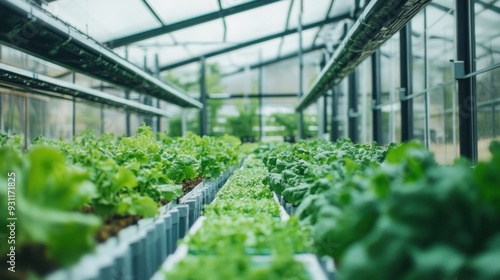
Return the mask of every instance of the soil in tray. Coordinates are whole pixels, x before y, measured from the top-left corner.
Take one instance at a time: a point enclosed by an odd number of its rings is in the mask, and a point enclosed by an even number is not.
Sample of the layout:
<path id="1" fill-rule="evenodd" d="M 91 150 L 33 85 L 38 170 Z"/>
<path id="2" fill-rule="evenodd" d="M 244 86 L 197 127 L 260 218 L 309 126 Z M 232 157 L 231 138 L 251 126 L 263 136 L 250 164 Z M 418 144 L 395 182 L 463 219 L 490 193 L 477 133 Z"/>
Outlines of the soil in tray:
<path id="1" fill-rule="evenodd" d="M 200 174 L 199 176 L 193 179 L 183 181 L 182 185 L 183 187 L 183 194 L 181 197 L 185 195 L 195 188 L 200 182 L 202 182 L 203 179 Z"/>
<path id="2" fill-rule="evenodd" d="M 47 257 L 45 246 L 40 244 L 33 244 L 29 245 L 26 245 L 20 248 L 18 252 L 16 252 L 16 259 L 15 272 L 7 271 L 7 256 L 0 256 L 0 262 L 2 263 L 0 273 L 0 279 L 5 279 L 20 280 L 29 278 L 29 272 L 41 276 L 45 276 L 54 271 L 58 268 L 58 265 Z"/>
<path id="3" fill-rule="evenodd" d="M 103 224 L 98 230 L 95 235 L 95 239 L 100 243 L 101 243 L 112 237 L 117 235 L 120 230 L 137 223 L 141 217 L 136 215 L 134 216 L 120 216 L 116 215 L 103 222 Z M 91 213 L 95 213 L 93 206 L 86 206 L 80 211 L 87 214 Z"/>
<path id="4" fill-rule="evenodd" d="M 107 220 L 104 224 L 100 227 L 95 236 L 96 240 L 101 243 L 112 237 L 117 235 L 119 231 L 131 225 L 135 224 L 139 221 L 141 217 L 136 215 L 137 216 L 126 216 L 124 217 L 120 216 L 116 216 Z"/>

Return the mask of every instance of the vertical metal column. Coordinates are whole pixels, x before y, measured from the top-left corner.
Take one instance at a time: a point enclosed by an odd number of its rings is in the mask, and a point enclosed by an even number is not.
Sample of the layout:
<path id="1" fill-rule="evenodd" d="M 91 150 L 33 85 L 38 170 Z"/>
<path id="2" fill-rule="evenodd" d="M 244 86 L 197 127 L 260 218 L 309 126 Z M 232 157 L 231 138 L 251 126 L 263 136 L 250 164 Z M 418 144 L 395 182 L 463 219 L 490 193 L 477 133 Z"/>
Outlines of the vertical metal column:
<path id="1" fill-rule="evenodd" d="M 333 143 L 333 141 L 337 141 L 339 139 L 338 122 L 337 116 L 338 112 L 339 94 L 339 86 L 337 85 L 332 88 L 332 105 L 331 103 L 332 109 L 331 122 L 330 139 Z"/>
<path id="2" fill-rule="evenodd" d="M 260 141 L 262 141 L 264 136 L 263 129 L 264 125 L 263 120 L 263 68 L 259 66 L 258 78 L 258 82 L 259 102 L 259 137 Z"/>
<path id="3" fill-rule="evenodd" d="M 76 98 L 77 97 L 73 96 L 72 101 L 72 137 L 74 138 L 76 134 Z M 76 80 L 76 76 L 74 71 L 72 71 L 72 83 L 75 84 Z"/>
<path id="4" fill-rule="evenodd" d="M 357 67 L 348 77 L 349 88 L 348 95 L 348 137 L 355 143 L 359 142 L 358 123 L 358 119 L 359 115 L 358 110 L 358 82 Z"/>
<path id="5" fill-rule="evenodd" d="M 477 162 L 478 157 L 477 153 L 477 122 L 476 99 L 475 85 L 474 76 L 462 79 L 458 79 L 458 85 L 459 133 L 460 155 L 469 159 L 474 163 Z M 467 75 L 475 70 L 474 60 L 475 54 L 474 20 L 474 1 L 467 1 L 457 0 L 455 14 L 456 19 L 457 57 L 457 61 L 463 61 L 464 65 L 464 73 Z"/>
<path id="6" fill-rule="evenodd" d="M 0 95 L 0 131 L 4 131 L 3 114 L 2 108 L 3 108 L 2 102 L 3 100 L 3 95 L 4 94 Z M 0 46 L 0 61 L 2 61 L 2 54 L 3 46 Z"/>
<path id="7" fill-rule="evenodd" d="M 125 118 L 126 126 L 126 134 L 127 136 L 131 136 L 131 126 L 130 113 L 128 109 L 126 109 L 126 120 Z M 125 99 L 130 99 L 130 92 L 129 90 L 125 90 Z"/>
<path id="8" fill-rule="evenodd" d="M 100 127 L 100 133 L 103 134 L 104 134 L 105 130 L 105 124 L 104 120 L 105 118 L 104 109 L 104 105 L 105 104 L 101 103 L 100 110 L 100 116 L 101 120 Z"/>
<path id="9" fill-rule="evenodd" d="M 299 50 L 298 48 L 299 68 L 299 98 L 302 97 L 303 93 L 303 43 L 302 24 L 303 4 L 303 0 L 300 0 L 300 8 L 298 22 Z M 298 130 L 299 138 L 302 139 L 305 137 L 304 122 L 303 109 L 298 112 L 299 125 L 298 123 Z"/>
<path id="10" fill-rule="evenodd" d="M 429 68 L 428 53 L 428 49 L 427 16 L 427 8 L 424 8 L 423 14 L 424 16 L 424 61 L 425 83 L 424 88 L 426 88 L 424 98 L 425 96 L 425 127 L 424 134 L 425 144 L 428 150 L 430 147 L 430 100 L 429 96 L 430 92 L 429 87 L 430 84 L 429 79 Z M 444 94 L 444 104 L 447 104 L 446 99 L 446 94 Z M 446 109 L 445 111 L 445 119 L 446 117 Z"/>
<path id="11" fill-rule="evenodd" d="M 30 135 L 29 134 L 29 125 L 30 127 L 29 118 L 29 98 L 30 97 L 26 96 L 22 99 L 24 99 L 24 133 L 25 137 L 23 137 L 24 139 L 24 150 L 27 150 L 29 142 Z"/>
<path id="12" fill-rule="evenodd" d="M 413 101 L 411 97 L 412 91 L 412 80 L 411 45 L 411 25 L 409 22 L 400 32 L 400 84 L 401 116 L 401 141 L 404 142 L 410 141 L 413 137 Z"/>
<path id="13" fill-rule="evenodd" d="M 4 94 L 0 94 L 0 131 L 4 131 L 3 112 L 3 98 Z M 0 49 L 1 51 L 1 46 Z"/>
<path id="14" fill-rule="evenodd" d="M 126 109 L 126 121 L 125 119 L 126 125 L 126 134 L 127 136 L 131 136 L 130 118 L 130 113 L 128 109 Z M 130 92 L 127 88 L 124 93 L 125 93 L 125 99 L 130 99 Z M 126 45 L 125 50 L 125 59 L 128 60 L 128 48 Z"/>
<path id="15" fill-rule="evenodd" d="M 187 130 L 187 112 L 185 108 L 183 108 L 181 112 L 181 135 L 184 136 L 186 134 Z"/>
<path id="16" fill-rule="evenodd" d="M 103 134 L 104 132 L 105 124 L 104 120 L 105 120 L 104 108 L 104 104 L 102 103 L 101 102 L 100 111 L 100 116 L 101 120 L 100 127 L 100 133 Z M 100 91 L 103 92 L 104 90 L 104 86 L 102 82 L 101 81 L 100 87 Z"/>
<path id="17" fill-rule="evenodd" d="M 321 106 L 318 111 L 320 113 L 318 117 L 318 136 L 324 138 L 327 132 L 328 132 L 327 127 L 328 127 L 327 104 L 328 97 L 329 93 L 327 91 L 327 93 L 323 95 L 323 97 L 319 99 L 319 106 Z M 328 59 L 328 52 L 325 50 L 319 65 L 320 70 L 319 68 L 318 74 L 324 68 Z"/>
<path id="18" fill-rule="evenodd" d="M 155 55 L 155 77 L 159 79 L 160 79 L 160 74 L 159 57 L 157 53 Z M 157 132 L 161 132 L 161 116 L 157 116 L 156 118 L 157 120 L 156 124 L 156 128 Z M 160 99 L 158 98 L 156 98 L 156 106 L 159 110 L 160 108 Z"/>
<path id="19" fill-rule="evenodd" d="M 150 106 L 152 105 L 152 97 L 147 94 L 142 94 L 143 104 Z M 148 126 L 152 127 L 153 126 L 152 121 L 153 123 L 153 119 L 151 115 L 145 115 L 144 118 L 144 123 Z M 147 56 L 145 51 L 143 59 L 143 65 L 144 71 L 148 71 L 147 62 Z"/>
<path id="20" fill-rule="evenodd" d="M 328 132 L 328 111 L 327 113 L 328 107 L 328 93 L 323 96 L 323 122 L 322 133 L 323 137 L 327 137 L 325 136 Z"/>
<path id="21" fill-rule="evenodd" d="M 200 102 L 201 102 L 203 106 L 200 111 L 200 135 L 202 136 L 207 135 L 207 118 L 208 120 L 207 102 L 206 81 L 205 60 L 203 57 L 200 61 Z"/>
<path id="22" fill-rule="evenodd" d="M 381 109 L 380 105 L 382 101 L 381 78 L 381 54 L 379 48 L 371 57 L 372 65 L 371 63 L 372 69 L 372 126 L 373 140 L 380 145 L 384 144 L 382 136 L 382 118 Z"/>

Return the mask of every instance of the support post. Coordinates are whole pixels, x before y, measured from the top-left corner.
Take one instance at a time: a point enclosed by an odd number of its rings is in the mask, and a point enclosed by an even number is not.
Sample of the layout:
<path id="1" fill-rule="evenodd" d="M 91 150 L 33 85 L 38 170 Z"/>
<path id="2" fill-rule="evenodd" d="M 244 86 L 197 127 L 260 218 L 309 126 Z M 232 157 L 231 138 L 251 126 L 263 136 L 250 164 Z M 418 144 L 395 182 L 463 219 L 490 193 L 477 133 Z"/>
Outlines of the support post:
<path id="1" fill-rule="evenodd" d="M 76 134 L 76 98 L 77 97 L 73 96 L 72 101 L 72 137 L 74 138 Z M 74 71 L 72 71 L 72 83 L 75 84 L 76 80 L 76 75 Z"/>
<path id="2" fill-rule="evenodd" d="M 380 145 L 383 145 L 382 130 L 382 117 L 381 110 L 380 106 L 382 97 L 381 82 L 381 56 L 380 49 L 371 55 L 372 65 L 372 125 L 373 141 Z"/>
<path id="3" fill-rule="evenodd" d="M 338 114 L 339 94 L 339 86 L 337 85 L 332 88 L 332 100 L 331 104 L 332 108 L 331 122 L 330 139 L 333 142 L 338 140 L 339 139 L 338 120 L 337 116 Z"/>
<path id="4" fill-rule="evenodd" d="M 352 73 L 348 77 L 349 88 L 348 95 L 348 137 L 355 143 L 359 142 L 358 123 L 358 119 L 359 115 L 358 110 L 358 81 L 357 69 L 354 69 Z"/>
<path id="5" fill-rule="evenodd" d="M 155 77 L 159 79 L 160 79 L 160 75 L 159 56 L 156 52 L 155 57 Z M 161 132 L 161 116 L 157 116 L 156 119 L 156 128 L 157 132 Z M 160 108 L 160 99 L 158 98 L 156 98 L 156 106 L 159 110 Z"/>
<path id="6" fill-rule="evenodd" d="M 401 141 L 406 142 L 413 139 L 413 101 L 411 97 L 412 93 L 412 80 L 411 45 L 411 23 L 408 23 L 400 32 L 400 82 L 401 122 Z"/>
<path id="7" fill-rule="evenodd" d="M 458 106 L 460 155 L 476 163 L 478 159 L 477 144 L 477 122 L 476 99 L 475 85 L 474 81 L 475 77 L 470 77 L 462 79 L 458 79 Z M 455 16 L 456 20 L 457 56 L 457 61 L 463 61 L 464 65 L 464 70 L 465 76 L 475 70 L 474 59 L 475 56 L 474 39 L 474 1 L 462 1 L 456 0 Z"/>
<path id="8" fill-rule="evenodd" d="M 300 9 L 298 23 L 299 48 L 298 52 L 299 64 L 299 99 L 303 96 L 304 92 L 303 91 L 303 39 L 302 33 L 303 25 L 302 21 L 303 7 L 303 0 L 300 0 Z M 301 139 L 305 138 L 304 119 L 303 110 L 300 110 L 298 114 L 298 122 L 299 120 L 298 129 L 299 139 Z"/>
<path id="9" fill-rule="evenodd" d="M 323 120 L 322 133 L 323 138 L 325 138 L 328 132 L 328 94 L 325 94 L 323 97 L 322 103 L 323 107 L 323 117 L 322 115 Z"/>
<path id="10" fill-rule="evenodd" d="M 145 93 L 142 97 L 143 101 L 143 104 L 150 106 L 152 105 L 152 97 L 146 94 Z M 148 126 L 152 127 L 153 125 L 153 120 L 151 115 L 145 115 L 144 118 L 144 123 Z M 147 56 L 145 51 L 143 59 L 143 67 L 146 72 L 147 70 Z"/>
<path id="11" fill-rule="evenodd" d="M 318 104 L 318 137 L 323 138 L 325 138 L 325 136 L 328 131 L 327 129 L 328 125 L 327 107 L 328 93 L 323 95 L 323 97 L 319 99 Z M 329 57 L 329 53 L 325 50 L 319 65 L 319 69 L 318 73 L 320 73 L 323 68 L 324 68 Z"/>
<path id="12" fill-rule="evenodd" d="M 262 141 L 264 136 L 263 127 L 264 129 L 263 114 L 263 68 L 259 66 L 258 78 L 259 98 L 259 137 L 260 141 Z"/>
<path id="13" fill-rule="evenodd" d="M 203 136 L 207 135 L 208 130 L 207 127 L 208 112 L 207 109 L 207 102 L 206 81 L 205 60 L 203 57 L 200 61 L 200 102 L 201 102 L 203 106 L 200 111 L 200 135 Z"/>
<path id="14" fill-rule="evenodd" d="M 29 98 L 30 97 L 26 96 L 24 98 L 23 96 L 24 106 L 24 133 L 25 137 L 23 137 L 24 139 L 24 150 L 27 150 L 29 142 L 29 137 L 30 139 L 31 135 L 29 135 L 29 128 L 30 124 L 29 121 Z"/>
<path id="15" fill-rule="evenodd" d="M 100 111 L 100 116 L 101 120 L 100 125 L 100 133 L 103 134 L 104 134 L 105 124 L 104 104 L 102 103 L 101 102 Z M 100 91 L 102 92 L 104 91 L 104 87 L 102 82 L 101 81 L 100 87 Z"/>
<path id="16" fill-rule="evenodd" d="M 126 125 L 125 123 L 126 129 L 126 134 L 127 136 L 131 136 L 131 126 L 130 113 L 128 109 L 126 109 L 126 121 L 125 119 Z M 127 88 L 124 93 L 125 93 L 125 99 L 130 99 L 130 92 Z M 128 48 L 126 45 L 125 50 L 125 59 L 128 60 Z"/>

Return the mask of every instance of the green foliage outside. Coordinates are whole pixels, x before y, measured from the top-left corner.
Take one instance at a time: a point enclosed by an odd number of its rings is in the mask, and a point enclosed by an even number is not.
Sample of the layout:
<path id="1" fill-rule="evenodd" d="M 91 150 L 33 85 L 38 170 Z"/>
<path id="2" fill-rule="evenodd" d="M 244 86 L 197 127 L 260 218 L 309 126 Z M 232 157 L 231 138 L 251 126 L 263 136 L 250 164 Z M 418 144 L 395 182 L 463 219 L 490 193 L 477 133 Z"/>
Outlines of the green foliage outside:
<path id="1" fill-rule="evenodd" d="M 244 100 L 237 103 L 236 106 L 238 112 L 238 116 L 232 116 L 227 118 L 228 127 L 230 134 L 239 137 L 258 137 L 258 131 L 254 131 L 254 127 L 258 127 L 259 123 L 258 108 L 258 101 L 255 99 L 250 99 L 248 100 Z"/>
<path id="2" fill-rule="evenodd" d="M 206 81 L 206 89 L 208 94 L 215 93 L 223 93 L 224 88 L 221 82 L 221 70 L 217 64 L 207 64 L 205 77 Z M 224 134 L 214 131 L 214 128 L 217 122 L 218 114 L 219 109 L 223 106 L 224 101 L 222 100 L 212 99 L 208 101 L 208 117 L 209 135 L 214 136 L 220 136 Z M 166 77 L 166 81 L 174 84 L 186 92 L 199 94 L 200 92 L 199 73 L 194 82 L 184 82 L 180 77 L 176 76 L 171 72 L 169 71 Z M 169 119 L 169 136 L 176 137 L 182 136 L 182 117 L 179 115 Z M 190 114 L 187 121 L 187 130 L 198 134 L 200 129 L 200 123 L 198 111 L 194 114 Z"/>

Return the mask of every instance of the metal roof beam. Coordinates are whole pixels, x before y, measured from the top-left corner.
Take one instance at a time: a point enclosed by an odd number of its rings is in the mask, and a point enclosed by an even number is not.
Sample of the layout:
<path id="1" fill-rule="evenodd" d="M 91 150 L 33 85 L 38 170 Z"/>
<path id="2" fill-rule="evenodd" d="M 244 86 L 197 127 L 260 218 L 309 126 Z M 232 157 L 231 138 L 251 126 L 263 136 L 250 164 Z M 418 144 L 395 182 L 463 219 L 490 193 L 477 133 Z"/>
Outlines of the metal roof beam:
<path id="1" fill-rule="evenodd" d="M 115 48 L 127 45 L 154 37 L 162 35 L 182 29 L 225 17 L 257 8 L 280 1 L 281 0 L 257 0 L 217 11 L 174 23 L 157 28 L 111 40 L 105 43 L 109 48 Z"/>
<path id="2" fill-rule="evenodd" d="M 292 10 L 294 4 L 294 0 L 291 0 L 290 3 L 287 15 L 285 26 L 285 30 L 288 30 L 289 28 L 290 19 Z M 282 37 L 280 43 L 278 51 L 278 57 L 282 56 L 281 55 L 282 49 L 284 42 L 284 37 Z"/>
<path id="3" fill-rule="evenodd" d="M 270 93 L 252 94 L 230 93 L 224 93 L 220 94 L 213 94 L 208 96 L 208 99 L 227 99 L 246 98 L 296 98 L 298 97 L 298 93 Z"/>
<path id="4" fill-rule="evenodd" d="M 283 32 L 278 33 L 259 38 L 245 42 L 229 47 L 207 53 L 188 59 L 160 67 L 160 71 L 164 71 L 192 63 L 197 62 L 202 58 L 208 58 L 223 54 L 229 52 L 257 44 L 285 36 L 293 34 L 298 32 L 298 28 L 292 28 L 294 29 L 289 29 Z M 302 30 L 306 30 L 321 26 L 327 24 L 337 22 L 349 18 L 351 18 L 349 13 L 341 15 L 317 22 L 306 25 L 303 26 Z"/>
<path id="5" fill-rule="evenodd" d="M 264 61 L 259 63 L 253 64 L 248 67 L 251 69 L 257 69 L 257 68 L 273 64 L 289 59 L 293 58 L 298 56 L 298 52 L 292 52 L 294 53 L 287 54 L 283 56 L 276 58 Z M 245 71 L 247 67 L 240 67 L 240 68 L 232 72 L 222 74 L 222 77 L 225 77 L 237 74 Z M 314 46 L 310 48 L 303 50 L 303 54 L 319 50 L 325 47 L 325 45 L 321 44 L 323 45 Z"/>
<path id="6" fill-rule="evenodd" d="M 331 1 L 327 10 L 325 18 L 326 19 L 328 18 L 332 8 L 333 8 L 333 6 L 335 2 L 335 0 L 331 0 Z M 316 42 L 316 41 L 318 38 L 323 28 L 323 26 L 321 26 L 317 33 L 316 33 L 314 38 L 313 41 L 313 46 Z"/>
<path id="7" fill-rule="evenodd" d="M 447 7 L 437 3 L 432 2 L 428 5 L 431 6 L 445 12 L 445 13 L 449 13 L 453 14 L 453 9 Z"/>
<path id="8" fill-rule="evenodd" d="M 164 25 L 164 24 L 162 20 L 159 16 L 146 0 L 142 0 L 143 3 L 150 12 L 163 27 Z"/>
<path id="9" fill-rule="evenodd" d="M 498 14 L 500 14 L 500 7 L 495 6 L 494 4 L 499 1 L 494 1 L 491 3 L 486 3 L 483 1 L 478 0 L 475 2 L 479 4 L 484 7 L 482 8 L 488 9 Z"/>
<path id="10" fill-rule="evenodd" d="M 226 42 L 227 38 L 227 25 L 225 17 L 222 17 L 223 27 L 223 42 Z M 220 12 L 223 10 L 221 0 L 218 0 L 219 13 Z"/>

